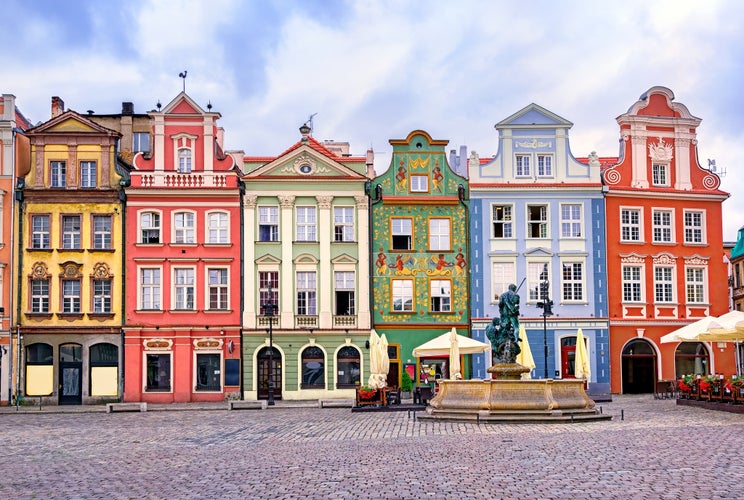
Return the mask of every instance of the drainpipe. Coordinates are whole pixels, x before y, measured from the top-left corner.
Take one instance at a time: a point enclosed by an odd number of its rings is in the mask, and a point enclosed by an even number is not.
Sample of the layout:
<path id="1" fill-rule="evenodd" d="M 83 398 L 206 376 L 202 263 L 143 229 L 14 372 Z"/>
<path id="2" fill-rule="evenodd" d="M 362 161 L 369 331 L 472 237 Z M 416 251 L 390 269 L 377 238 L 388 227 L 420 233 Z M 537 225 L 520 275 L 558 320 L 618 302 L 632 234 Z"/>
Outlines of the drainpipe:
<path id="1" fill-rule="evenodd" d="M 469 206 L 465 203 L 466 197 L 466 191 L 463 184 L 458 184 L 458 200 L 460 205 L 464 208 L 465 218 L 466 237 L 467 247 L 467 266 L 469 267 L 471 262 L 470 247 L 470 227 Z M 467 313 L 467 336 L 472 338 L 472 327 L 471 323 L 472 319 L 472 313 L 470 305 L 470 300 L 468 302 Z M 472 274 L 469 272 L 467 273 L 466 288 L 467 297 L 471 298 L 471 280 Z M 472 379 L 473 374 L 472 357 L 471 354 L 469 361 L 469 374 Z"/>
<path id="2" fill-rule="evenodd" d="M 239 335 L 240 371 L 240 382 L 239 387 L 240 395 L 240 400 L 244 400 L 244 379 L 242 375 L 244 371 L 243 333 L 242 322 L 244 311 L 244 303 L 245 299 L 244 295 L 244 281 L 245 277 L 244 268 L 244 247 L 243 243 L 244 239 L 244 205 L 245 183 L 238 177 L 239 197 L 239 212 L 240 230 L 239 234 L 240 242 L 239 246 L 240 250 L 239 264 L 240 268 L 240 285 L 241 283 L 239 318 L 240 316 Z"/>
<path id="3" fill-rule="evenodd" d="M 126 267 L 127 263 L 126 258 L 126 205 L 127 197 L 124 188 L 127 183 L 126 181 L 120 181 L 119 199 L 121 208 L 121 232 L 122 236 L 121 255 L 121 281 L 122 285 L 121 304 L 121 327 L 120 331 L 121 339 L 121 353 L 120 357 L 121 361 L 119 395 L 120 393 L 120 401 L 124 401 L 125 376 L 126 372 L 125 366 L 125 331 L 124 326 L 126 322 Z"/>
<path id="4" fill-rule="evenodd" d="M 18 202 L 18 232 L 13 234 L 18 234 L 17 243 L 17 247 L 18 263 L 16 285 L 16 308 L 17 358 L 15 393 L 16 410 L 18 409 L 19 403 L 20 380 L 21 372 L 21 333 L 20 329 L 21 307 L 21 297 L 22 289 L 21 285 L 23 264 L 23 254 L 22 249 L 24 229 L 23 230 L 24 212 L 24 195 L 23 190 L 25 183 L 25 179 L 17 179 L 15 193 L 15 201 Z"/>

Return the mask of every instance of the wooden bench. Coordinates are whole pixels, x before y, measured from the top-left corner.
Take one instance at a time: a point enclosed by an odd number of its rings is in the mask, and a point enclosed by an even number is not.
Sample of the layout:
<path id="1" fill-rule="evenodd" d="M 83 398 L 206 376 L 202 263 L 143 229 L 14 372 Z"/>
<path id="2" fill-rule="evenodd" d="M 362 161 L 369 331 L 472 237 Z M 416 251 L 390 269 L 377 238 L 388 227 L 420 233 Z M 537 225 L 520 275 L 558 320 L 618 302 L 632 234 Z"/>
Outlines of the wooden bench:
<path id="1" fill-rule="evenodd" d="M 319 408 L 353 408 L 355 401 L 352 399 L 320 399 L 318 403 Z"/>
<path id="2" fill-rule="evenodd" d="M 122 403 L 106 403 L 106 412 L 109 413 L 124 411 L 128 411 L 130 412 L 134 411 L 145 412 L 147 411 L 147 402 L 124 402 Z"/>
<path id="3" fill-rule="evenodd" d="M 266 400 L 232 400 L 228 402 L 228 410 L 251 409 L 256 409 L 263 410 L 267 409 L 268 405 Z"/>

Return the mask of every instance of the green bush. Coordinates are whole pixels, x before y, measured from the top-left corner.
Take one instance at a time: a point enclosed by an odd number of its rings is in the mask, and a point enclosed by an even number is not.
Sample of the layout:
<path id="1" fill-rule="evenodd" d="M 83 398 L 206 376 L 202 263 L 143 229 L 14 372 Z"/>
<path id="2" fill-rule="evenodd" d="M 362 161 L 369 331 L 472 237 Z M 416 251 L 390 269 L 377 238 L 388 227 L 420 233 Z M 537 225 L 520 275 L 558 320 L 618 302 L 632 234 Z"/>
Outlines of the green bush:
<path id="1" fill-rule="evenodd" d="M 402 378 L 401 386 L 401 390 L 404 392 L 411 392 L 412 388 L 412 380 L 410 376 L 407 372 L 408 371 L 403 371 Z"/>

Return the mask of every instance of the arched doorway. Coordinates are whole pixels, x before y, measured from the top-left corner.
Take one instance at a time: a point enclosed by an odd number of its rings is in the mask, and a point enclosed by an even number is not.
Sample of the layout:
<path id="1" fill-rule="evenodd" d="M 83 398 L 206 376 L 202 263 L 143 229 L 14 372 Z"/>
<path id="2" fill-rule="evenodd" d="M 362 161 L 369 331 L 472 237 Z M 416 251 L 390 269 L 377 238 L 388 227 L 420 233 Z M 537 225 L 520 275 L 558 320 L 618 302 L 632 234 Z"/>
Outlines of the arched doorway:
<path id="1" fill-rule="evenodd" d="M 656 368 L 657 356 L 655 351 L 651 344 L 645 340 L 641 339 L 634 339 L 629 342 L 622 351 L 622 394 L 632 394 L 653 393 L 656 379 Z"/>
<path id="2" fill-rule="evenodd" d="M 257 395 L 258 399 L 268 399 L 269 390 L 270 362 L 270 348 L 265 346 L 259 352 L 257 357 L 258 365 L 257 382 L 258 386 Z M 274 351 L 271 354 L 273 358 L 273 373 L 271 373 L 271 379 L 273 383 L 273 391 L 274 399 L 282 399 L 282 361 L 280 352 L 275 348 L 271 348 Z"/>
<path id="3" fill-rule="evenodd" d="M 700 342 L 681 342 L 675 351 L 675 368 L 676 378 L 678 379 L 685 375 L 705 375 L 710 373 L 709 353 L 705 345 Z"/>
<path id="4" fill-rule="evenodd" d="M 59 346 L 59 404 L 63 405 L 67 404 L 76 405 L 82 404 L 82 346 L 79 344 L 63 344 Z"/>
<path id="5" fill-rule="evenodd" d="M 573 336 L 569 337 L 565 337 L 561 339 L 561 377 L 565 379 L 570 378 L 575 378 L 575 361 L 576 343 L 577 337 Z"/>

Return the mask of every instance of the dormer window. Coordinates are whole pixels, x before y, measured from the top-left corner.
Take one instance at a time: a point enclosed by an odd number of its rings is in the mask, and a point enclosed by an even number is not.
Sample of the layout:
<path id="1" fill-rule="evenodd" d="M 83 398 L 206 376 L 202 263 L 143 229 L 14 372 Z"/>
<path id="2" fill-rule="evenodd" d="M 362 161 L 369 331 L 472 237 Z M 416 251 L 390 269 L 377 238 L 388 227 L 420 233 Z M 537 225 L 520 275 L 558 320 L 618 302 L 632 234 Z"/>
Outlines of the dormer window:
<path id="1" fill-rule="evenodd" d="M 654 163 L 652 166 L 652 184 L 655 186 L 669 186 L 669 165 L 665 164 L 658 163 Z"/>
<path id="2" fill-rule="evenodd" d="M 193 166 L 192 161 L 196 146 L 197 136 L 183 133 L 181 133 L 172 137 L 173 142 L 174 160 L 174 169 L 179 173 L 190 174 L 193 170 Z"/>
<path id="3" fill-rule="evenodd" d="M 179 173 L 191 173 L 192 165 L 191 149 L 181 148 L 178 152 L 178 169 Z"/>

